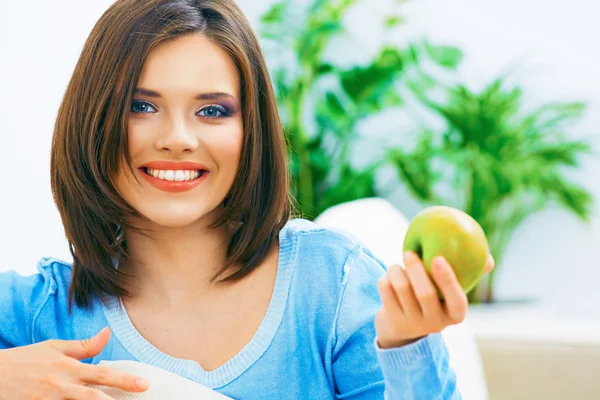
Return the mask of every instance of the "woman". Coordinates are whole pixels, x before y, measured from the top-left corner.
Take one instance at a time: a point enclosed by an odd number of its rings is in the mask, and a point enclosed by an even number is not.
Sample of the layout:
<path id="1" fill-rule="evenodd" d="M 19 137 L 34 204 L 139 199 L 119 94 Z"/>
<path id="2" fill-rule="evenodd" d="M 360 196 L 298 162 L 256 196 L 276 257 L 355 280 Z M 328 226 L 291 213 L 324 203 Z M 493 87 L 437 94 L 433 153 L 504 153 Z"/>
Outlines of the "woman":
<path id="1" fill-rule="evenodd" d="M 233 0 L 119 0 L 102 16 L 87 41 L 66 92 L 56 121 L 51 158 L 52 188 L 74 259 L 72 265 L 55 259 L 41 259 L 36 275 L 25 277 L 12 273 L 0 274 L 0 316 L 11 324 L 0 329 L 0 399 L 58 399 L 109 398 L 88 385 L 106 385 L 133 392 L 146 391 L 149 382 L 96 365 L 102 360 L 135 360 L 160 367 L 205 385 L 233 398 L 320 398 L 373 399 L 405 399 L 460 398 L 440 330 L 463 319 L 468 308 L 465 296 L 445 259 L 435 259 L 432 282 L 416 254 L 405 255 L 405 270 L 396 265 L 386 269 L 367 249 L 338 234 L 301 219 L 290 219 L 285 141 L 265 63 L 253 31 Z M 445 303 L 438 301 L 436 285 L 444 295 Z"/>

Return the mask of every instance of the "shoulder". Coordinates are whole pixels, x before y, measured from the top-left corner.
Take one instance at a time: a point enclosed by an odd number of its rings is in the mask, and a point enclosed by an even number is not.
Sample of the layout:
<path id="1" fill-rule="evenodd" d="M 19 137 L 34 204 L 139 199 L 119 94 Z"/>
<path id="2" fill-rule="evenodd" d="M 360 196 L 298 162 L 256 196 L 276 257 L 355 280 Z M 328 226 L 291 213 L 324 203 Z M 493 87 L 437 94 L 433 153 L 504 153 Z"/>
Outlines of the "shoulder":
<path id="1" fill-rule="evenodd" d="M 311 260 L 313 264 L 323 264 L 331 272 L 336 272 L 343 275 L 353 265 L 364 266 L 365 263 L 382 273 L 386 270 L 385 264 L 362 243 L 357 239 L 345 233 L 321 226 L 314 222 L 303 219 L 293 219 L 287 223 L 282 233 L 282 248 L 295 246 L 295 255 L 300 265 Z"/>
<path id="2" fill-rule="evenodd" d="M 317 309 L 321 312 L 330 312 L 335 316 L 344 304 L 352 307 L 356 304 L 378 302 L 377 280 L 386 273 L 386 265 L 359 241 L 347 235 L 319 225 L 313 222 L 301 219 L 289 221 L 282 234 L 281 246 L 283 258 L 292 269 L 292 302 L 301 303 L 304 309 Z"/>
<path id="3" fill-rule="evenodd" d="M 91 309 L 84 309 L 74 306 L 70 312 L 68 299 L 73 273 L 73 267 L 71 263 L 55 258 L 49 257 L 40 259 L 37 265 L 37 274 L 25 275 L 12 271 L 0 273 L 0 315 L 3 321 L 10 321 L 14 329 L 6 329 L 0 332 L 0 348 L 20 346 L 39 342 L 50 339 L 63 339 L 67 340 L 83 338 L 91 336 L 105 326 L 106 322 L 99 301 L 95 301 Z"/>
<path id="4" fill-rule="evenodd" d="M 52 257 L 44 257 L 46 258 L 41 258 L 37 265 L 37 270 L 36 279 L 44 282 L 45 296 L 47 297 L 60 296 L 68 294 L 70 287 L 72 278 L 73 268 L 71 263 Z"/>
<path id="5" fill-rule="evenodd" d="M 73 270 L 72 263 L 70 263 L 60 259 L 51 257 L 41 258 L 38 263 L 37 268 L 39 276 L 42 276 L 47 285 L 47 288 L 50 294 L 52 294 L 66 290 L 68 292 L 71 283 Z"/>
<path id="6" fill-rule="evenodd" d="M 56 258 L 42 258 L 38 264 L 39 274 L 44 277 L 46 284 L 45 297 L 33 321 L 33 338 L 35 342 L 56 338 L 68 340 L 81 339 L 92 336 L 105 326 L 106 322 L 100 300 L 96 298 L 90 309 L 80 308 L 74 304 L 69 311 L 69 293 L 73 277 L 73 264 Z"/>
<path id="7" fill-rule="evenodd" d="M 70 264 L 54 258 L 42 258 L 37 265 L 37 273 L 25 275 L 12 270 L 0 273 L 0 315 L 3 321 L 7 321 L 19 329 L 12 330 L 4 329 L 0 341 L 0 347 L 12 347 L 34 343 L 36 335 L 35 325 L 37 320 L 43 319 L 42 309 L 50 303 L 54 303 L 54 309 L 59 298 L 64 296 L 63 302 L 66 308 L 72 269 Z"/>
<path id="8" fill-rule="evenodd" d="M 51 295 L 66 288 L 67 292 L 70 284 L 72 272 L 72 265 L 66 262 L 55 258 L 41 258 L 37 265 L 37 273 L 25 275 L 13 270 L 0 273 L 0 285 L 2 289 L 0 293 L 3 297 L 2 306 L 21 301 L 29 304 L 23 304 L 30 307 L 36 303 L 41 304 Z"/>

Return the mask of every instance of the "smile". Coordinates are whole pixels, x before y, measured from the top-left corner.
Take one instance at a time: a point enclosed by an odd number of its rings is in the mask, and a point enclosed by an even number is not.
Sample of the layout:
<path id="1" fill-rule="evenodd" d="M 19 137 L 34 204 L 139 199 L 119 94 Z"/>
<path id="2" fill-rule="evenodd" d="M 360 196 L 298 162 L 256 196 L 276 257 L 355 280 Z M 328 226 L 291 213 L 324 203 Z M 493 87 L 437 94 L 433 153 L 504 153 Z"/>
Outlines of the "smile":
<path id="1" fill-rule="evenodd" d="M 204 164 L 187 162 L 154 161 L 141 166 L 139 170 L 144 179 L 155 188 L 165 192 L 178 193 L 190 191 L 204 182 L 209 174 L 209 170 Z"/>
<path id="2" fill-rule="evenodd" d="M 179 182 L 192 181 L 201 177 L 207 171 L 203 170 L 166 170 L 162 169 L 142 168 L 143 172 L 148 175 L 161 180 Z"/>

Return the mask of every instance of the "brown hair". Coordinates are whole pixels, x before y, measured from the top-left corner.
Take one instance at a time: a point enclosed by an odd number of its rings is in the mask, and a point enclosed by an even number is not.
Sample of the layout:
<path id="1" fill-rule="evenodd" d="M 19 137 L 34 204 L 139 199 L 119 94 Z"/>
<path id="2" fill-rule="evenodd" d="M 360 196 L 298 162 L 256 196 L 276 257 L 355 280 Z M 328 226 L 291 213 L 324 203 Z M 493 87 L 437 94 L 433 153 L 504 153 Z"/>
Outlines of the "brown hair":
<path id="1" fill-rule="evenodd" d="M 270 78 L 257 40 L 247 20 L 233 0 L 119 0 L 108 9 L 96 24 L 85 44 L 59 110 L 53 136 L 51 158 L 51 184 L 55 202 L 60 213 L 73 259 L 73 276 L 69 297 L 70 308 L 73 302 L 81 307 L 90 307 L 94 295 L 105 301 L 107 296 L 129 296 L 124 284 L 125 275 L 113 266 L 113 260 L 118 259 L 120 265 L 128 263 L 127 248 L 121 229 L 138 214 L 122 199 L 111 181 L 123 160 L 133 169 L 127 143 L 127 126 L 131 101 L 144 61 L 151 50 L 161 42 L 192 33 L 204 34 L 226 51 L 235 62 L 240 73 L 243 119 L 245 133 L 237 176 L 227 197 L 223 214 L 213 227 L 221 226 L 235 221 L 242 222 L 234 233 L 227 249 L 227 264 L 219 274 L 229 271 L 224 281 L 241 279 L 252 271 L 265 257 L 291 213 L 285 141 Z M 242 266 L 230 272 L 234 263 Z"/>

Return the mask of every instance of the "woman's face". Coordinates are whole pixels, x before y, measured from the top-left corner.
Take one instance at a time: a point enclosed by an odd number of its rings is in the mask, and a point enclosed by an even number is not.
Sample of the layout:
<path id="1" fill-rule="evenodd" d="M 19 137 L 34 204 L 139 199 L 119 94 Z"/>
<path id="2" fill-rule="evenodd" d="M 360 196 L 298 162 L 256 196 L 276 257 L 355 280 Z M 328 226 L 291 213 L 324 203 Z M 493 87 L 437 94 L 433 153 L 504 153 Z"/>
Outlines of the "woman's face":
<path id="1" fill-rule="evenodd" d="M 151 51 L 144 65 L 131 106 L 131 113 L 128 123 L 128 141 L 137 183 L 124 162 L 115 182 L 119 192 L 126 202 L 150 221 L 165 227 L 181 227 L 191 224 L 219 211 L 220 206 L 234 182 L 241 152 L 243 136 L 239 75 L 235 64 L 225 51 L 205 37 L 198 34 L 193 34 L 162 43 Z"/>

